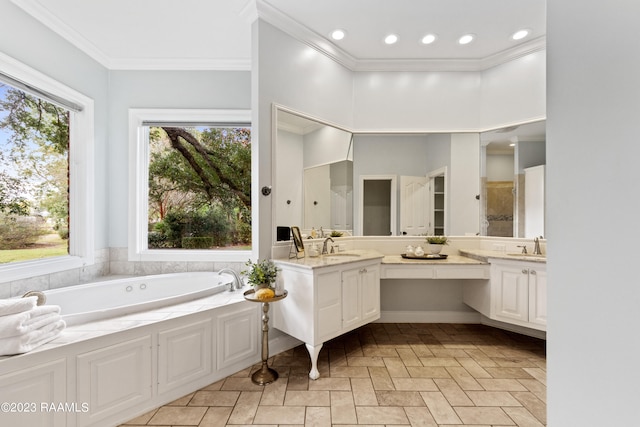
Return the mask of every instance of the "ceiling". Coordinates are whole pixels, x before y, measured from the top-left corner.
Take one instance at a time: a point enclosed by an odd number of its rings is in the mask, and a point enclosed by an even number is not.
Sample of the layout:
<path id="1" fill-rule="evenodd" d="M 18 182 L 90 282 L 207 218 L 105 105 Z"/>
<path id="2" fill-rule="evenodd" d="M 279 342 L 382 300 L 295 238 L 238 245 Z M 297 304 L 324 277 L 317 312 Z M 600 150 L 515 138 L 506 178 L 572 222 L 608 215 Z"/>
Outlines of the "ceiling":
<path id="1" fill-rule="evenodd" d="M 249 70 L 251 59 L 251 22 L 258 16 L 297 38 L 323 51 L 353 70 L 427 69 L 472 70 L 484 69 L 544 47 L 546 26 L 546 0 L 220 0 L 11 0 L 18 6 L 106 67 L 112 69 L 208 69 Z M 530 35 L 518 42 L 509 38 L 516 30 L 530 29 Z M 347 36 L 341 41 L 330 40 L 329 33 L 338 28 L 345 30 Z M 477 37 L 472 43 L 462 46 L 457 43 L 459 36 L 470 33 Z M 436 41 L 429 45 L 420 44 L 420 39 L 427 33 L 436 34 Z M 395 33 L 399 39 L 394 45 L 384 45 L 383 38 L 390 33 Z"/>

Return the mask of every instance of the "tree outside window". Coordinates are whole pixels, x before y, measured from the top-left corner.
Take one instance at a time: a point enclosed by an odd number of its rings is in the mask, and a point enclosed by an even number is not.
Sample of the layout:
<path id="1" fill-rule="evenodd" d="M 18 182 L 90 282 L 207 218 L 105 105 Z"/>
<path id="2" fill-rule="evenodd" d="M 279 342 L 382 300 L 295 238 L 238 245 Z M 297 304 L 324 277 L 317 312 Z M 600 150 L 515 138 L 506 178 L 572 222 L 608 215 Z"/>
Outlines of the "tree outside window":
<path id="1" fill-rule="evenodd" d="M 149 144 L 148 209 L 148 249 L 201 249 L 246 250 L 251 248 L 251 133 L 249 127 L 227 127 L 214 125 L 186 127 L 174 126 L 147 126 Z"/>
<path id="2" fill-rule="evenodd" d="M 0 83 L 0 264 L 68 255 L 69 219 L 69 110 L 38 98 L 6 84 Z"/>

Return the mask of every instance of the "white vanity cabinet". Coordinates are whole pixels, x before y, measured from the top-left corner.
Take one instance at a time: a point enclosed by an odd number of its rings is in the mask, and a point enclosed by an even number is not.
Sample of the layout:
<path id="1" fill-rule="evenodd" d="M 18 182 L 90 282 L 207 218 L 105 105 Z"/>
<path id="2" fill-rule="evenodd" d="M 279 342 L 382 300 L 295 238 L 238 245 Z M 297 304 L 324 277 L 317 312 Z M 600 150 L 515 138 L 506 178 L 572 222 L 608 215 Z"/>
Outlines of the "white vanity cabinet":
<path id="1" fill-rule="evenodd" d="M 311 357 L 312 365 L 309 375 L 312 379 L 318 379 L 317 358 L 324 342 L 380 318 L 380 258 L 337 263 L 311 268 L 305 265 L 279 261 L 280 274 L 288 293 L 288 297 L 271 305 L 273 326 L 278 329 L 304 342 Z"/>
<path id="2" fill-rule="evenodd" d="M 378 265 L 371 264 L 366 266 L 351 269 L 343 271 L 341 275 L 342 283 L 342 329 L 350 329 L 380 318 L 380 269 Z"/>
<path id="3" fill-rule="evenodd" d="M 546 264 L 542 263 L 495 260 L 491 260 L 491 300 L 492 306 L 490 318 L 501 321 L 540 330 L 546 330 L 546 296 L 547 292 L 546 273 Z"/>

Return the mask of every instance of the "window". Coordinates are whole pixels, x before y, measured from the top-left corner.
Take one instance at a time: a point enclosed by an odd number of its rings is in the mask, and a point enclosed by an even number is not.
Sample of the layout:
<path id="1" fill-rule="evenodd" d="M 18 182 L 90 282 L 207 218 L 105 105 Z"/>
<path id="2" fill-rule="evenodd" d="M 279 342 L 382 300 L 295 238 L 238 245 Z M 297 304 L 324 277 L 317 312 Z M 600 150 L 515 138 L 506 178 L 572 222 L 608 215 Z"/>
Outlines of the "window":
<path id="1" fill-rule="evenodd" d="M 248 259 L 251 249 L 251 177 L 250 112 L 234 110 L 146 110 L 132 109 L 130 113 L 131 150 L 130 187 L 130 233 L 129 260 L 161 261 L 166 260 L 197 261 L 202 260 L 212 261 L 212 254 L 218 260 L 239 261 Z"/>
<path id="2" fill-rule="evenodd" d="M 56 234 L 65 237 L 57 252 L 34 255 L 35 251 L 27 250 L 29 256 L 21 258 L 5 258 L 5 262 L 0 262 L 0 273 L 3 282 L 51 273 L 93 264 L 94 257 L 93 216 L 93 176 L 90 171 L 93 161 L 93 101 L 79 93 L 5 55 L 0 54 L 0 120 L 3 124 L 0 130 L 0 192 L 3 200 L 0 204 L 0 221 L 5 225 L 4 230 L 18 236 L 24 245 L 29 239 L 40 238 L 39 233 L 53 231 L 48 237 L 55 238 Z M 9 252 L 18 253 L 13 249 L 2 249 L 5 255 Z"/>

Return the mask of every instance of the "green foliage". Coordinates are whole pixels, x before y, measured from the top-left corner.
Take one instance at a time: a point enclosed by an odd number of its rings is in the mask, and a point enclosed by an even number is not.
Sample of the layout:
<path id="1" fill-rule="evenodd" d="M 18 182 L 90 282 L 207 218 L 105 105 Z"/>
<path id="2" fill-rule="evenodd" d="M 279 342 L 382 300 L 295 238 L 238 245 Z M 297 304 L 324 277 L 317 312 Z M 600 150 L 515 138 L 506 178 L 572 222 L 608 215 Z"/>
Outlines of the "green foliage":
<path id="1" fill-rule="evenodd" d="M 248 283 L 255 286 L 266 284 L 271 285 L 276 282 L 278 269 L 273 261 L 264 259 L 266 260 L 258 260 L 255 264 L 249 259 L 245 265 L 249 267 L 248 270 L 242 271 L 242 274 L 246 274 Z"/>
<path id="2" fill-rule="evenodd" d="M 440 244 L 444 245 L 448 244 L 448 238 L 445 236 L 427 236 L 426 238 L 426 242 L 430 244 Z"/>
<path id="3" fill-rule="evenodd" d="M 343 233 L 339 231 L 335 230 L 334 230 L 330 232 L 330 237 L 342 237 L 343 235 Z"/>
<path id="4" fill-rule="evenodd" d="M 9 250 L 25 248 L 36 243 L 39 237 L 44 234 L 41 220 L 39 221 L 34 218 L 30 218 L 18 217 L 14 215 L 4 215 L 0 214 L 0 250 Z"/>
<path id="5" fill-rule="evenodd" d="M 0 202 L 0 212 L 25 216 L 29 215 L 32 209 L 48 211 L 56 226 L 68 228 L 68 160 L 69 138 L 69 112 L 65 109 L 8 86 L 0 84 L 4 90 L 4 97 L 0 99 L 0 110 L 7 114 L 0 121 L 0 128 L 8 134 L 8 140 L 0 155 Z"/>
<path id="6" fill-rule="evenodd" d="M 222 247 L 228 245 L 251 243 L 251 198 L 251 157 L 250 130 L 243 128 L 207 128 L 203 130 L 171 127 L 151 127 L 150 132 L 149 196 L 149 221 L 155 224 L 153 231 L 161 235 L 149 235 L 149 247 L 182 247 L 182 237 L 213 237 L 213 246 Z"/>
<path id="7" fill-rule="evenodd" d="M 214 244 L 214 239 L 211 237 L 182 237 L 182 247 L 185 249 L 207 249 L 211 248 Z"/>

